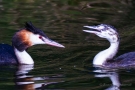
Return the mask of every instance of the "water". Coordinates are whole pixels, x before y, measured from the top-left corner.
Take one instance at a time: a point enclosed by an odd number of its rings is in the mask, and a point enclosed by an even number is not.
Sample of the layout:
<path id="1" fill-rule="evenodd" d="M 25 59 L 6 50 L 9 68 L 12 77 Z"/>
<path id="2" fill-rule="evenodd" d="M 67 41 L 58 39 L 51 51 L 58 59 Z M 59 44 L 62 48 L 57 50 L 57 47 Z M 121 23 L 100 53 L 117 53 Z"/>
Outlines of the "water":
<path id="1" fill-rule="evenodd" d="M 135 14 L 134 9 L 134 0 L 116 0 L 118 1 L 110 0 L 103 1 L 99 0 L 25 0 L 21 1 L 17 0 L 0 0 L 0 33 L 0 43 L 6 43 L 11 44 L 11 39 L 14 33 L 21 28 L 23 28 L 25 22 L 30 21 L 37 27 L 41 29 L 45 32 L 48 37 L 64 45 L 67 47 L 63 49 L 45 45 L 40 45 L 34 46 L 28 49 L 29 54 L 31 55 L 35 62 L 35 66 L 1 66 L 0 69 L 1 74 L 0 75 L 0 90 L 27 90 L 26 88 L 32 89 L 37 87 L 37 90 L 45 90 L 49 89 L 60 90 L 102 90 L 110 88 L 113 84 L 118 87 L 111 87 L 114 88 L 118 88 L 120 82 L 121 85 L 120 88 L 122 90 L 134 90 L 134 80 L 135 71 L 133 67 L 132 69 L 128 68 L 119 70 L 102 70 L 98 68 L 93 68 L 92 63 L 93 57 L 100 51 L 109 47 L 109 43 L 105 40 L 98 37 L 94 35 L 86 33 L 82 31 L 84 25 L 95 25 L 99 24 L 104 23 L 112 25 L 116 28 L 120 35 L 121 42 L 118 54 L 116 56 L 120 55 L 127 52 L 133 51 L 135 50 L 134 45 L 135 24 L 134 26 L 135 19 L 134 14 Z M 112 81 L 111 77 L 114 77 L 114 82 Z"/>

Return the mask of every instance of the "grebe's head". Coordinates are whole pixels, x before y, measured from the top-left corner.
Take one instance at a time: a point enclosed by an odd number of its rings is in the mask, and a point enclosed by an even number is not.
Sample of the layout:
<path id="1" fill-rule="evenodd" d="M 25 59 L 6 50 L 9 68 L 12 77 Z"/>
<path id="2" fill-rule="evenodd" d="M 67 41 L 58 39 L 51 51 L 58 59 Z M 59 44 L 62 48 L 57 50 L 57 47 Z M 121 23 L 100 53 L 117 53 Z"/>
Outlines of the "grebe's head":
<path id="1" fill-rule="evenodd" d="M 26 22 L 25 28 L 20 30 L 17 32 L 15 34 L 12 39 L 12 45 L 20 51 L 22 51 L 33 45 L 40 44 L 46 44 L 58 47 L 64 47 L 64 46 L 48 38 L 43 31 L 33 26 L 31 22 Z"/>
<path id="2" fill-rule="evenodd" d="M 113 43 L 114 42 L 118 42 L 119 41 L 119 37 L 117 32 L 115 28 L 109 25 L 105 24 L 99 24 L 101 25 L 93 26 L 83 26 L 89 30 L 82 30 L 85 32 L 92 33 L 102 38 L 106 38 L 107 39 L 111 42 Z"/>

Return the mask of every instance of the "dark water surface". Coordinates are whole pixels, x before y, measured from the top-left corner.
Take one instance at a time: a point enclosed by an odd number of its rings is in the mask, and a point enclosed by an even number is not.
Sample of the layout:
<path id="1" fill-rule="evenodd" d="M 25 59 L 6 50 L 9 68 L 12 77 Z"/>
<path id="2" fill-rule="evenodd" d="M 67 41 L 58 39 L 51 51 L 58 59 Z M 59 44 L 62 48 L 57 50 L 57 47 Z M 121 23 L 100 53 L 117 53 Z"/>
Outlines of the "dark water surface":
<path id="1" fill-rule="evenodd" d="M 35 62 L 34 66 L 29 65 L 11 66 L 0 66 L 0 90 L 35 90 L 33 89 L 42 90 L 52 90 L 50 89 L 59 90 L 104 90 L 108 88 L 108 90 L 118 90 L 119 85 L 121 84 L 120 89 L 123 90 L 135 90 L 135 70 L 133 67 L 132 69 L 128 68 L 119 70 L 106 70 L 98 68 L 93 68 L 92 63 L 93 57 L 100 51 L 109 47 L 109 43 L 105 40 L 98 37 L 94 35 L 90 35 L 82 31 L 84 25 L 95 25 L 103 23 L 109 24 L 115 27 L 119 31 L 121 41 L 119 50 L 117 56 L 127 52 L 134 51 L 135 49 L 135 0 L 21 0 L 0 0 L 0 42 L 3 43 L 11 44 L 11 40 L 14 33 L 21 28 L 23 28 L 25 22 L 30 21 L 36 26 L 44 31 L 48 37 L 64 45 L 67 48 L 58 48 L 50 46 L 44 45 L 39 45 L 29 48 L 28 52 L 33 58 Z"/>

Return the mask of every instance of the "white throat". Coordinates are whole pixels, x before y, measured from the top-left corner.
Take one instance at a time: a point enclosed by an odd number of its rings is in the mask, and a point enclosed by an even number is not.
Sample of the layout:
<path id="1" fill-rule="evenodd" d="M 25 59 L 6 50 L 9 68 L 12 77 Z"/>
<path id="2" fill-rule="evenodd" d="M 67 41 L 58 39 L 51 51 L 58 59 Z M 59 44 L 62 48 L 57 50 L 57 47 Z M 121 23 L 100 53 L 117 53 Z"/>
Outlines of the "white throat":
<path id="1" fill-rule="evenodd" d="M 32 58 L 25 50 L 21 52 L 19 51 L 14 47 L 15 54 L 18 60 L 19 64 L 34 64 L 34 62 Z"/>
<path id="2" fill-rule="evenodd" d="M 113 43 L 110 42 L 110 46 L 109 48 L 100 52 L 94 57 L 93 64 L 95 65 L 99 65 L 100 66 L 104 65 L 104 63 L 108 60 L 112 59 L 116 54 L 119 46 L 119 41 L 115 42 L 111 42 Z"/>

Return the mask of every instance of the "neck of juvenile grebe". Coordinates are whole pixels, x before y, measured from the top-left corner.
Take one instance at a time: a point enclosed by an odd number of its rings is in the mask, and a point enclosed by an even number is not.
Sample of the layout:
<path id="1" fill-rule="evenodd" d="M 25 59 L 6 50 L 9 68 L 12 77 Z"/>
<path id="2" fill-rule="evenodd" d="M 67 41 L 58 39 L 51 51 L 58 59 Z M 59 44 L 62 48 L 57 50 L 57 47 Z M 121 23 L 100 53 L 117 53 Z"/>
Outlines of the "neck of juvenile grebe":
<path id="1" fill-rule="evenodd" d="M 119 41 L 115 41 L 117 42 L 110 42 L 110 47 L 107 49 L 100 52 L 94 57 L 93 64 L 97 66 L 103 66 L 104 64 L 107 60 L 111 60 L 116 54 L 118 50 L 119 45 Z"/>
<path id="2" fill-rule="evenodd" d="M 19 64 L 34 64 L 34 62 L 32 58 L 25 50 L 21 52 L 22 51 L 20 51 L 14 47 L 14 51 L 17 58 Z"/>

